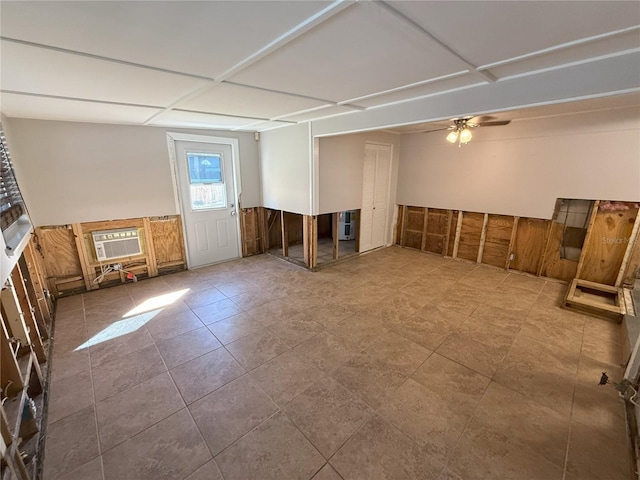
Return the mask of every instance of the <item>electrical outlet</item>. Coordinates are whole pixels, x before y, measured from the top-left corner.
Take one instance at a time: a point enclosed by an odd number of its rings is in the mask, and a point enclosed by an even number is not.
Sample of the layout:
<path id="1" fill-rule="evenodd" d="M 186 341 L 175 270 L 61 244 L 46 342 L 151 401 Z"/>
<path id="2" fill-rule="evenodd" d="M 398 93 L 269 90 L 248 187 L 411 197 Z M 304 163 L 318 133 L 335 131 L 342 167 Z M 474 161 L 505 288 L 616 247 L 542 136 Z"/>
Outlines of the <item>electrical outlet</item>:
<path id="1" fill-rule="evenodd" d="M 120 263 L 116 263 L 112 265 L 112 268 L 115 270 L 120 270 L 122 269 L 122 265 Z"/>
<path id="2" fill-rule="evenodd" d="M 510 262 L 511 261 L 515 260 L 515 253 L 511 253 L 509 257 Z"/>

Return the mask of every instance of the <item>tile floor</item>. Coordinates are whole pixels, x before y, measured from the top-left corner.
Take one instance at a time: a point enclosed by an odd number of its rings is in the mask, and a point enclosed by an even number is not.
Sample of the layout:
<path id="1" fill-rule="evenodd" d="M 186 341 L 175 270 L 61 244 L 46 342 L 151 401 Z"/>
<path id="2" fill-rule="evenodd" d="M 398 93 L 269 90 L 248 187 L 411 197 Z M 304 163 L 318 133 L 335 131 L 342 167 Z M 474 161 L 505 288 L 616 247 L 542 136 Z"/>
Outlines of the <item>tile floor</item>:
<path id="1" fill-rule="evenodd" d="M 471 480 L 476 479 L 613 480 L 630 478 L 623 405 L 613 388 L 596 386 L 602 370 L 618 381 L 622 373 L 619 326 L 558 308 L 565 285 L 545 280 L 393 247 L 336 264 L 312 273 L 267 254 L 59 300 L 56 318 L 45 462 L 45 479 L 113 480 L 172 479 L 279 480 L 398 479 Z"/>

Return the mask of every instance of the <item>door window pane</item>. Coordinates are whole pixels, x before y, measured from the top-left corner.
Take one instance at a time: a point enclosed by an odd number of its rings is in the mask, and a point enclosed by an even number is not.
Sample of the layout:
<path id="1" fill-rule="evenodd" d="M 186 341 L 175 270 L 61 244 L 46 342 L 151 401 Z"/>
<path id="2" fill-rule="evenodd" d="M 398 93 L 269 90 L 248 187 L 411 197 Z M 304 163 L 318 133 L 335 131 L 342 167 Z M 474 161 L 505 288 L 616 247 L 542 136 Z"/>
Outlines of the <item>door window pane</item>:
<path id="1" fill-rule="evenodd" d="M 222 167 L 222 159 L 220 154 L 216 154 L 192 152 L 187 152 L 190 188 L 190 201 L 192 210 L 201 210 L 221 208 L 226 208 L 226 189 Z"/>

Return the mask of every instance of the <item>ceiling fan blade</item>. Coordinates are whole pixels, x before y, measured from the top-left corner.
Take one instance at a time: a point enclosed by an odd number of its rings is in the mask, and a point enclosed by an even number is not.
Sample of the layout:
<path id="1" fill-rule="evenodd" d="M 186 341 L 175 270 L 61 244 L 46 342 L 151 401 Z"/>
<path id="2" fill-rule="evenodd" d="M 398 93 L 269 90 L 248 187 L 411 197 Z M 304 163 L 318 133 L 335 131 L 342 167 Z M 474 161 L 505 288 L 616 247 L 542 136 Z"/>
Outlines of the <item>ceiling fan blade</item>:
<path id="1" fill-rule="evenodd" d="M 453 128 L 451 127 L 443 127 L 445 128 L 441 128 L 430 130 L 422 130 L 421 133 L 428 133 L 441 131 L 450 130 Z"/>
<path id="2" fill-rule="evenodd" d="M 504 120 L 502 121 L 494 121 L 482 122 L 478 123 L 478 126 L 482 127 L 489 126 L 502 126 L 507 125 L 511 123 L 511 120 Z"/>

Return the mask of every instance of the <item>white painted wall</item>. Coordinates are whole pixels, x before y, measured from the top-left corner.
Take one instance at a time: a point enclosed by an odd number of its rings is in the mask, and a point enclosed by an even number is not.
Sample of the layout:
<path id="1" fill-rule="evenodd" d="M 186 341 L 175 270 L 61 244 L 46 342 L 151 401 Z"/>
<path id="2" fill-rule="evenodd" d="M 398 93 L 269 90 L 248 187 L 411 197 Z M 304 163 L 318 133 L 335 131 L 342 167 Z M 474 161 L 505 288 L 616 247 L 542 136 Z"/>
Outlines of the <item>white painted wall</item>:
<path id="1" fill-rule="evenodd" d="M 391 231 L 394 221 L 393 215 L 396 196 L 396 192 L 400 146 L 400 136 L 381 132 L 367 132 L 365 133 L 319 138 L 319 183 L 318 187 L 319 203 L 319 214 L 336 212 L 361 208 L 362 204 L 363 160 L 366 142 L 392 144 L 392 169 L 390 181 L 391 187 L 389 196 L 388 243 L 392 242 Z"/>
<path id="2" fill-rule="evenodd" d="M 446 132 L 411 134 L 402 137 L 398 182 L 397 204 L 523 216 L 548 219 L 552 216 L 556 198 L 598 199 L 640 201 L 640 111 L 637 107 L 548 118 L 514 121 L 508 126 L 473 129 L 474 138 L 470 143 L 459 148 L 445 141 Z"/>
<path id="3" fill-rule="evenodd" d="M 176 214 L 166 135 L 167 130 L 239 139 L 239 151 L 242 186 L 242 207 L 248 207 L 261 205 L 258 147 L 252 133 L 173 129 L 149 127 L 32 120 L 11 118 L 6 120 L 11 132 L 10 149 L 19 183 L 33 222 L 37 226 L 148 216 Z"/>
<path id="4" fill-rule="evenodd" d="M 298 124 L 261 133 L 260 138 L 260 161 L 262 183 L 263 205 L 269 208 L 307 215 L 312 214 L 312 200 L 311 196 L 312 174 L 312 141 L 309 129 L 309 124 Z"/>

